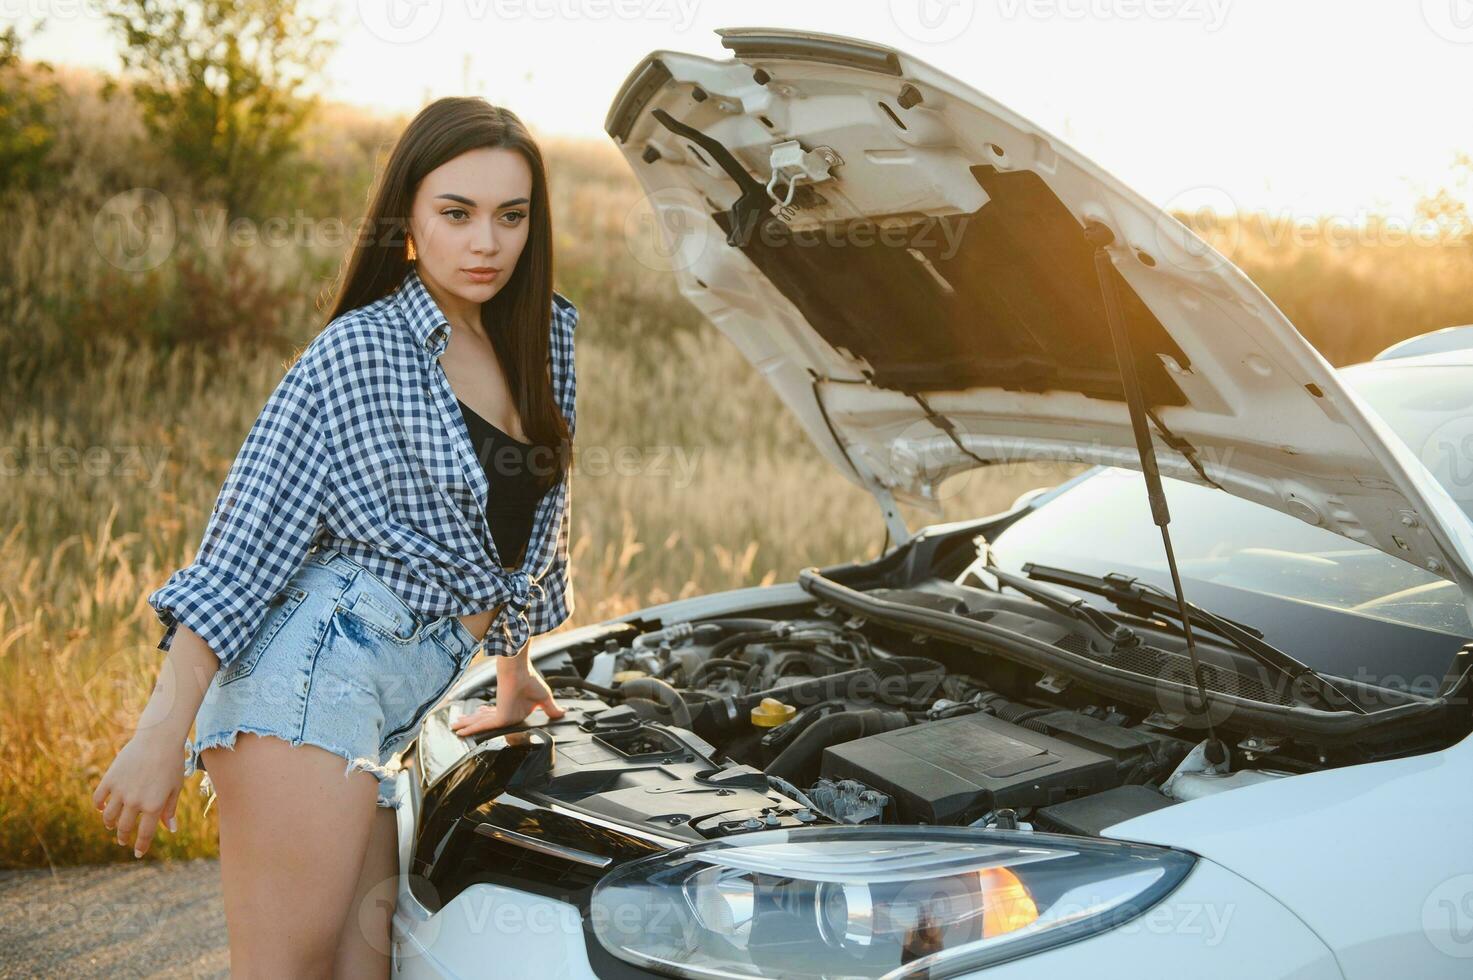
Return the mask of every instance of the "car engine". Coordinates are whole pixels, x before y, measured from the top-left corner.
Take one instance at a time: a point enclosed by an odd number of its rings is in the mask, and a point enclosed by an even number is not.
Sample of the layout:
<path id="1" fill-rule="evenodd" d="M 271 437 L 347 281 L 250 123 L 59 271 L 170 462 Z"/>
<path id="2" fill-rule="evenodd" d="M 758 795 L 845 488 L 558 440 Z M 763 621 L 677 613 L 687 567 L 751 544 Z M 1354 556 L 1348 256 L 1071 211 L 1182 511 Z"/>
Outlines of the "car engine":
<path id="1" fill-rule="evenodd" d="M 692 628 L 642 635 L 625 648 L 614 642 L 591 658 L 584 678 L 553 674 L 548 681 L 571 695 L 568 715 L 546 729 L 566 748 L 548 780 L 548 794 L 624 820 L 647 819 L 696 840 L 741 830 L 809 822 L 969 824 L 1036 816 L 1042 823 L 1087 832 L 1125 805 L 1117 800 L 1096 813 L 1069 802 L 1169 775 L 1193 743 L 1144 726 L 1105 706 L 1069 708 L 1039 700 L 1018 700 L 929 658 L 877 648 L 863 631 L 826 618 L 773 621 L 708 621 Z"/>
<path id="2" fill-rule="evenodd" d="M 823 603 L 788 616 L 705 619 L 644 630 L 629 622 L 599 639 L 567 647 L 541 667 L 566 715 L 463 738 L 450 732 L 448 722 L 492 700 L 491 690 L 442 704 L 427 720 L 415 754 L 423 797 L 414 866 L 431 909 L 471 881 L 539 880 L 558 894 L 585 888 L 609 864 L 674 846 L 758 830 L 821 824 L 910 824 L 965 825 L 1095 836 L 1110 825 L 1234 783 L 1250 774 L 1237 771 L 1219 785 L 1189 787 L 1192 750 L 1201 737 L 1150 711 L 1093 698 L 1090 692 L 974 650 L 876 627 Z M 1180 784 L 1175 796 L 1161 790 L 1174 775 Z M 1283 774 L 1253 770 L 1254 779 Z"/>

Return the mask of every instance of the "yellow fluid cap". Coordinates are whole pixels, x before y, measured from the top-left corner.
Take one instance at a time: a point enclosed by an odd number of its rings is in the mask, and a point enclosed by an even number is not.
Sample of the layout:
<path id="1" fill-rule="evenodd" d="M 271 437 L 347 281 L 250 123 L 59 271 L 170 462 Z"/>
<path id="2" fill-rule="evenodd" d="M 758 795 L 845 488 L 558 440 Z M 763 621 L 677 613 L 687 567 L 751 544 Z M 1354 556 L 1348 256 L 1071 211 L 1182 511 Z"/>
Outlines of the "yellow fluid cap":
<path id="1" fill-rule="evenodd" d="M 784 723 L 793 718 L 796 712 L 796 708 L 769 697 L 763 699 L 759 705 L 751 709 L 751 722 L 755 725 L 761 727 L 775 727 Z"/>
<path id="2" fill-rule="evenodd" d="M 613 676 L 612 680 L 616 683 L 622 683 L 648 676 L 646 671 L 635 669 L 631 669 L 616 672 Z"/>

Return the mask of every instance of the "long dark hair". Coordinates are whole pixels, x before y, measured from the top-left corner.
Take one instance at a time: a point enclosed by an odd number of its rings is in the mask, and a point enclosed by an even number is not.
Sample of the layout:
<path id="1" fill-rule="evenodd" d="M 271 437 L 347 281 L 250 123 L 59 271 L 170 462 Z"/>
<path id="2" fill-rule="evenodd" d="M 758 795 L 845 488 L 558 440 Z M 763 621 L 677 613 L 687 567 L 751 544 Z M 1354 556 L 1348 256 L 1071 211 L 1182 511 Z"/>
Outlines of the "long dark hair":
<path id="1" fill-rule="evenodd" d="M 432 102 L 418 113 L 398 139 L 370 196 L 371 202 L 355 244 L 345 258 L 324 325 L 340 315 L 388 295 L 399 286 L 412 265 L 406 257 L 405 237 L 415 192 L 425 175 L 466 151 L 483 148 L 507 148 L 523 154 L 533 175 L 527 242 L 506 285 L 481 307 L 481 319 L 505 374 L 525 430 L 533 444 L 554 447 L 557 464 L 549 484 L 562 478 L 568 465 L 569 430 L 552 393 L 549 365 L 552 305 L 553 239 L 545 170 L 541 151 L 515 112 L 478 97 L 445 97 Z"/>

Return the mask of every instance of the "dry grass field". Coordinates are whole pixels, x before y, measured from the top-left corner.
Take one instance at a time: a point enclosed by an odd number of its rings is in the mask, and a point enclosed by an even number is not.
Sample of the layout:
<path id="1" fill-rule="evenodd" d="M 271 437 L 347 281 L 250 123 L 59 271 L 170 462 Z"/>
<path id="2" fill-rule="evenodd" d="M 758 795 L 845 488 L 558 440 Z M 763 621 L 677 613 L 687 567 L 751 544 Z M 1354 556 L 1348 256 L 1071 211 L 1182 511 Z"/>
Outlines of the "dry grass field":
<path id="1" fill-rule="evenodd" d="M 403 122 L 332 106 L 315 120 L 304 144 L 306 160 L 282 223 L 296 231 L 286 242 L 223 232 L 206 201 L 192 200 L 147 141 L 124 95 L 105 103 L 87 75 L 64 75 L 63 172 L 48 193 L 6 199 L 0 211 L 8 246 L 0 252 L 0 403 L 0 835 L 0 868 L 128 860 L 89 804 L 95 783 L 129 733 L 156 677 L 158 625 L 144 597 L 191 556 L 232 456 L 292 353 L 320 329 L 319 299 L 343 251 L 334 229 L 361 209 L 377 155 Z M 641 264 L 626 238 L 626 219 L 639 203 L 632 176 L 609 144 L 547 140 L 557 242 L 557 286 L 581 307 L 578 361 L 581 465 L 573 475 L 574 627 L 675 597 L 792 578 L 800 567 L 875 556 L 885 534 L 871 498 L 823 460 L 754 370 L 676 293 L 670 276 Z M 1430 246 L 1276 233 L 1273 222 L 1248 215 L 1211 232 L 1334 363 L 1355 361 L 1402 337 L 1473 319 L 1473 252 L 1464 241 Z M 129 232 L 109 220 L 127 188 L 152 188 L 175 215 L 177 242 L 167 260 L 149 269 L 119 268 L 112 236 Z M 1058 482 L 1070 469 L 1027 464 L 972 475 L 945 503 L 945 520 L 1000 510 L 1026 488 Z M 211 857 L 216 834 L 199 796 L 185 787 L 176 834 L 160 833 L 148 859 Z M 595 449 L 614 454 L 622 446 L 635 466 L 599 465 Z M 938 518 L 907 510 L 913 528 Z"/>

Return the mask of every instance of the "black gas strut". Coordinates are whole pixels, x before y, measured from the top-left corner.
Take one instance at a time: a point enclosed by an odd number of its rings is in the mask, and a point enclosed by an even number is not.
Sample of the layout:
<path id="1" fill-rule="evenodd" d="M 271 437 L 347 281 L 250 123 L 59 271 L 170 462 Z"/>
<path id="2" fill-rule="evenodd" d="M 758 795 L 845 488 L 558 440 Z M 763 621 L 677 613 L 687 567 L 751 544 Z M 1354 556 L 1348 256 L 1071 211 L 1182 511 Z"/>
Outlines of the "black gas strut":
<path id="1" fill-rule="evenodd" d="M 1109 328 L 1112 336 L 1135 441 L 1145 481 L 1154 522 L 1160 529 L 1199 699 L 1200 709 L 1206 722 L 1208 737 L 1205 753 L 1209 764 L 1219 765 L 1228 760 L 1227 750 L 1215 733 L 1203 671 L 1195 646 L 1189 611 L 1177 565 L 1169 532 L 1170 515 L 1147 421 L 1147 411 L 1125 322 L 1120 307 L 1115 279 L 1116 271 L 1107 247 L 1116 240 L 1112 230 L 1098 221 L 1088 221 L 1085 227 L 1085 237 L 1094 248 L 1094 260 Z"/>

